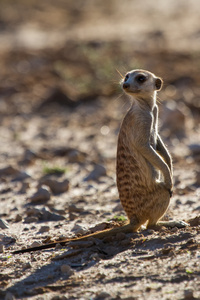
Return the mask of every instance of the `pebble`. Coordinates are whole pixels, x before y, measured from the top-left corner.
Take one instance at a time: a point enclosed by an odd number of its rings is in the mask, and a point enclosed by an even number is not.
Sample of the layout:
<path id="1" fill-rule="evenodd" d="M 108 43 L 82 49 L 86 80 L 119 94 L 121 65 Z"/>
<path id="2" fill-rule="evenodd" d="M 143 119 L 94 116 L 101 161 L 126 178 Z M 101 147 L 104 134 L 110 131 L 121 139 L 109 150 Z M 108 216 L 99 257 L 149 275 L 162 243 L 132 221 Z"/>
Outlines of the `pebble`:
<path id="1" fill-rule="evenodd" d="M 37 241 L 35 241 L 28 247 L 37 247 L 42 245 L 42 243 Z"/>
<path id="2" fill-rule="evenodd" d="M 84 181 L 89 181 L 91 180 L 98 181 L 98 180 L 101 176 L 105 176 L 107 175 L 106 170 L 106 168 L 102 165 L 97 164 L 87 177 L 84 178 Z"/>
<path id="3" fill-rule="evenodd" d="M 4 220 L 3 221 L 0 217 L 0 227 L 1 229 L 5 229 L 9 228 L 9 227 L 8 223 Z"/>
<path id="4" fill-rule="evenodd" d="M 78 213 L 83 212 L 84 209 L 82 208 L 78 208 L 76 205 L 72 204 L 73 205 L 69 205 L 68 210 L 70 213 Z"/>
<path id="5" fill-rule="evenodd" d="M 2 244 L 0 244 L 0 253 L 4 253 L 4 245 Z"/>
<path id="6" fill-rule="evenodd" d="M 60 194 L 65 192 L 68 191 L 69 187 L 69 181 L 66 179 L 62 181 L 60 181 L 53 179 L 44 179 L 42 180 L 42 184 L 43 184 L 49 187 L 53 194 Z"/>
<path id="7" fill-rule="evenodd" d="M 24 269 L 28 269 L 32 268 L 32 266 L 30 262 L 28 262 L 24 264 L 23 267 Z"/>
<path id="8" fill-rule="evenodd" d="M 15 218 L 15 222 L 19 222 L 22 221 L 22 216 L 19 214 L 17 214 Z"/>
<path id="9" fill-rule="evenodd" d="M 12 293 L 8 292 L 7 291 L 5 298 L 5 300 L 15 300 L 16 299 L 14 295 Z"/>
<path id="10" fill-rule="evenodd" d="M 187 289 L 185 289 L 184 292 L 184 299 L 186 300 L 190 300 L 195 299 L 193 295 L 193 289 L 189 288 Z"/>
<path id="11" fill-rule="evenodd" d="M 30 186 L 29 182 L 24 181 L 20 183 L 22 184 L 21 185 L 19 191 L 20 194 L 25 194 L 29 188 Z"/>
<path id="12" fill-rule="evenodd" d="M 39 229 L 39 233 L 48 232 L 50 230 L 50 226 L 41 226 L 40 231 Z"/>
<path id="13" fill-rule="evenodd" d="M 200 186 L 200 171 L 196 171 L 196 180 L 195 184 L 198 186 Z"/>
<path id="14" fill-rule="evenodd" d="M 82 163 L 86 160 L 85 159 L 86 154 L 81 152 L 80 151 L 76 149 L 72 149 L 68 154 L 68 162 L 71 163 Z"/>
<path id="15" fill-rule="evenodd" d="M 11 166 L 7 166 L 7 167 L 0 169 L 0 177 L 7 176 L 14 176 L 20 173 L 21 172 L 17 169 Z"/>
<path id="16" fill-rule="evenodd" d="M 75 224 L 72 230 L 73 232 L 74 230 L 75 234 L 83 234 L 87 233 L 88 230 L 77 224 Z"/>
<path id="17" fill-rule="evenodd" d="M 30 198 L 31 202 L 48 202 L 46 201 L 50 200 L 51 195 L 48 189 L 43 187 L 39 188 L 37 192 L 33 195 Z"/>
<path id="18" fill-rule="evenodd" d="M 95 299 L 104 299 L 109 298 L 112 296 L 110 294 L 104 291 L 101 292 L 97 294 Z"/>
<path id="19" fill-rule="evenodd" d="M 69 265 L 63 264 L 61 267 L 61 272 L 66 274 L 66 275 L 70 276 L 75 273 L 74 272 L 72 269 Z"/>
<path id="20" fill-rule="evenodd" d="M 24 223 L 28 223 L 27 224 L 31 223 L 38 222 L 38 217 L 34 216 L 29 216 L 24 219 Z"/>
<path id="21" fill-rule="evenodd" d="M 24 172 L 20 172 L 11 180 L 14 181 L 24 181 L 26 179 L 31 177 L 28 173 Z"/>

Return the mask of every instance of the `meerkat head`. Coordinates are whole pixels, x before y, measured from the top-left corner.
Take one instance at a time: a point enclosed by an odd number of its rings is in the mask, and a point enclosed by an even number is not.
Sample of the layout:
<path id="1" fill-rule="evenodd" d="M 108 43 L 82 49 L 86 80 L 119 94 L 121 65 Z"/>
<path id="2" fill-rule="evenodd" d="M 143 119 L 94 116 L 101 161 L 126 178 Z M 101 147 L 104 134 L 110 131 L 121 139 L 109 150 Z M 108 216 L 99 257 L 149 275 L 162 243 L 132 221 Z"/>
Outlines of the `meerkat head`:
<path id="1" fill-rule="evenodd" d="M 123 89 L 126 93 L 136 97 L 150 97 L 154 96 L 155 92 L 161 90 L 163 82 L 161 78 L 157 77 L 152 73 L 148 71 L 137 69 L 139 70 L 133 70 L 127 73 L 122 81 L 122 87 Z"/>

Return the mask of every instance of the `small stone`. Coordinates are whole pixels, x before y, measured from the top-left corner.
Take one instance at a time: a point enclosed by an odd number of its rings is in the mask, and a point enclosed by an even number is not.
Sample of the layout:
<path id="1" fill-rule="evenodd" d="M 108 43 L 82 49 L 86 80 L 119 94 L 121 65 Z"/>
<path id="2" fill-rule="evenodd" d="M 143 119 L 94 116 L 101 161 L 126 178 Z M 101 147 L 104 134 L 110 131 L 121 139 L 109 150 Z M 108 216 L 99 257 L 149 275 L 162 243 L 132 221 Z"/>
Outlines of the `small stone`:
<path id="1" fill-rule="evenodd" d="M 72 213 L 73 212 L 74 213 L 78 213 L 83 212 L 83 208 L 80 208 L 73 204 L 71 205 L 69 205 L 68 210 L 68 211 Z"/>
<path id="2" fill-rule="evenodd" d="M 19 190 L 20 195 L 21 194 L 25 194 L 30 186 L 29 182 L 23 181 L 22 183 L 21 181 L 21 186 Z"/>
<path id="3" fill-rule="evenodd" d="M 15 176 L 19 174 L 21 172 L 15 168 L 11 166 L 7 166 L 7 167 L 0 169 L 0 177 L 7 176 Z"/>
<path id="4" fill-rule="evenodd" d="M 29 223 L 27 224 L 31 223 L 38 222 L 38 218 L 35 216 L 29 216 L 24 219 L 24 223 Z"/>
<path id="5" fill-rule="evenodd" d="M 24 181 L 26 179 L 31 177 L 28 173 L 24 172 L 20 172 L 16 175 L 18 176 L 16 176 L 11 180 L 14 181 Z"/>
<path id="6" fill-rule="evenodd" d="M 97 294 L 95 299 L 104 299 L 109 298 L 112 296 L 110 294 L 104 291 L 101 292 Z"/>
<path id="7" fill-rule="evenodd" d="M 5 300 L 15 300 L 16 299 L 14 295 L 9 292 L 7 292 L 5 298 Z"/>
<path id="8" fill-rule="evenodd" d="M 37 241 L 35 241 L 28 247 L 37 247 L 42 245 L 42 243 Z"/>
<path id="9" fill-rule="evenodd" d="M 48 189 L 43 187 L 39 188 L 37 192 L 33 195 L 30 197 L 30 201 L 34 203 L 37 202 L 48 202 L 46 201 L 50 200 L 51 195 Z"/>
<path id="10" fill-rule="evenodd" d="M 50 226 L 41 226 L 40 231 L 39 229 L 39 233 L 49 232 L 48 231 L 50 230 Z"/>
<path id="11" fill-rule="evenodd" d="M 74 230 L 75 234 L 83 234 L 87 233 L 87 229 L 86 229 L 81 226 L 77 224 L 75 224 L 72 230 L 73 232 Z"/>
<path id="12" fill-rule="evenodd" d="M 0 244 L 0 253 L 4 253 L 4 245 L 2 244 Z"/>
<path id="13" fill-rule="evenodd" d="M 69 265 L 63 264 L 61 267 L 61 272 L 64 273 L 69 276 L 73 274 L 74 274 L 74 272 Z"/>
<path id="14" fill-rule="evenodd" d="M 108 175 L 106 173 L 106 168 L 104 166 L 100 165 L 96 165 L 89 175 L 83 179 L 85 180 L 83 181 L 89 181 L 91 180 L 98 181 L 99 178 L 103 176 L 104 176 Z"/>
<path id="15" fill-rule="evenodd" d="M 53 194 L 57 195 L 58 194 L 64 193 L 64 192 L 68 191 L 69 187 L 69 182 L 66 178 L 64 181 L 60 181 L 53 179 L 43 179 L 42 182 L 42 184 L 47 185 L 49 187 Z"/>
<path id="16" fill-rule="evenodd" d="M 187 289 L 185 289 L 184 292 L 184 299 L 187 300 L 185 299 L 190 300 L 195 299 L 193 295 L 193 289 L 189 288 Z"/>
<path id="17" fill-rule="evenodd" d="M 194 227 L 200 225 L 200 216 L 198 216 L 189 220 L 188 219 L 188 223 L 191 224 L 189 225 L 193 227 L 194 225 Z"/>
<path id="18" fill-rule="evenodd" d="M 22 221 L 22 216 L 19 214 L 17 214 L 15 218 L 15 222 L 19 222 Z"/>
<path id="19" fill-rule="evenodd" d="M 58 243 L 57 243 L 55 247 L 56 250 L 62 249 L 62 245 Z"/>
<path id="20" fill-rule="evenodd" d="M 24 269 L 28 269 L 32 268 L 32 266 L 30 262 L 28 262 L 24 264 L 23 267 Z"/>
<path id="21" fill-rule="evenodd" d="M 200 171 L 197 171 L 196 174 L 196 180 L 195 184 L 198 186 L 200 186 Z"/>
<path id="22" fill-rule="evenodd" d="M 171 232 L 175 233 L 176 231 L 177 233 L 178 229 L 177 227 L 173 227 L 171 230 Z"/>
<path id="23" fill-rule="evenodd" d="M 0 217 L 0 227 L 1 229 L 5 229 L 9 228 L 9 227 L 8 223 L 4 220 L 3 221 Z"/>
<path id="24" fill-rule="evenodd" d="M 70 221 L 72 221 L 78 218 L 79 216 L 79 214 L 75 213 L 69 212 L 69 217 Z"/>

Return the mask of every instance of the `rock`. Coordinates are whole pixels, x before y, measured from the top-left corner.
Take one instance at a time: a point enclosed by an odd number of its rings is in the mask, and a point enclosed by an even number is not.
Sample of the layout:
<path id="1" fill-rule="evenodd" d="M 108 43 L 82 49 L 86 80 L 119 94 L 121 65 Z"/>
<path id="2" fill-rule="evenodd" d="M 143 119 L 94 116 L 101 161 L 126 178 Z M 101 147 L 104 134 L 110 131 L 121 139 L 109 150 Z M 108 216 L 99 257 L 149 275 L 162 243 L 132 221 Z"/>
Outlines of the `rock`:
<path id="1" fill-rule="evenodd" d="M 187 221 L 190 225 L 190 226 L 194 227 L 200 225 L 200 216 L 196 216 L 195 218 L 190 219 Z"/>
<path id="2" fill-rule="evenodd" d="M 76 235 L 79 234 L 83 234 L 87 233 L 87 229 L 86 229 L 81 226 L 77 224 L 75 224 L 72 230 L 73 231 L 74 231 Z"/>
<path id="3" fill-rule="evenodd" d="M 36 153 L 33 151 L 29 149 L 26 149 L 24 153 L 23 157 L 19 162 L 20 165 L 29 165 L 33 164 L 36 158 L 38 157 Z"/>
<path id="4" fill-rule="evenodd" d="M 22 216 L 19 214 L 17 214 L 15 218 L 15 222 L 19 222 L 22 221 Z"/>
<path id="5" fill-rule="evenodd" d="M 4 220 L 3 221 L 0 217 L 0 227 L 1 229 L 5 229 L 9 228 L 9 227 L 8 223 Z"/>
<path id="6" fill-rule="evenodd" d="M 2 244 L 0 244 L 0 253 L 4 253 L 4 245 Z"/>
<path id="7" fill-rule="evenodd" d="M 99 293 L 98 293 L 95 298 L 96 300 L 111 299 L 111 295 L 108 293 L 104 291 L 103 291 Z"/>
<path id="8" fill-rule="evenodd" d="M 24 219 L 24 223 L 29 223 L 27 224 L 31 223 L 38 222 L 38 217 L 34 216 L 29 216 Z"/>
<path id="9" fill-rule="evenodd" d="M 39 229 L 39 233 L 49 232 L 48 231 L 50 230 L 50 226 L 41 226 L 40 231 Z"/>
<path id="10" fill-rule="evenodd" d="M 66 274 L 66 275 L 70 276 L 75 273 L 74 272 L 72 269 L 69 265 L 63 264 L 61 267 L 61 272 Z"/>
<path id="11" fill-rule="evenodd" d="M 78 208 L 76 205 L 72 204 L 73 205 L 69 205 L 68 209 L 69 213 L 79 213 L 84 211 L 84 209 L 82 208 Z"/>
<path id="12" fill-rule="evenodd" d="M 4 177 L 11 176 L 17 176 L 20 172 L 19 170 L 11 166 L 7 166 L 7 167 L 0 169 L 0 177 L 6 176 Z"/>
<path id="13" fill-rule="evenodd" d="M 37 247 L 42 245 L 42 243 L 37 241 L 35 241 L 28 247 Z"/>
<path id="14" fill-rule="evenodd" d="M 83 163 L 85 160 L 86 154 L 79 151 L 79 150 L 74 149 L 72 150 L 68 153 L 68 162 L 71 163 Z"/>
<path id="15" fill-rule="evenodd" d="M 47 189 L 43 187 L 42 187 L 40 188 L 39 188 L 37 192 L 33 195 L 30 197 L 30 201 L 34 203 L 39 202 L 48 202 L 46 201 L 50 200 L 51 195 L 48 189 Z"/>
<path id="16" fill-rule="evenodd" d="M 98 179 L 102 176 L 106 176 L 106 168 L 104 166 L 100 165 L 95 165 L 94 169 L 92 171 L 88 176 L 84 178 L 84 181 L 89 181 L 91 180 L 98 181 Z"/>
<path id="17" fill-rule="evenodd" d="M 196 178 L 195 185 L 200 186 L 200 170 L 196 171 Z"/>
<path id="18" fill-rule="evenodd" d="M 28 173 L 24 172 L 20 172 L 11 180 L 14 181 L 24 181 L 26 179 L 31 177 Z"/>
<path id="19" fill-rule="evenodd" d="M 9 292 L 7 292 L 5 298 L 5 300 L 15 300 L 16 299 L 14 295 Z"/>
<path id="20" fill-rule="evenodd" d="M 23 264 L 23 268 L 25 269 L 29 269 L 33 267 L 32 266 L 30 262 L 26 262 L 28 263 Z"/>
<path id="21" fill-rule="evenodd" d="M 48 208 L 44 207 L 40 212 L 41 214 L 39 219 L 43 221 L 57 221 L 64 220 L 65 218 L 65 217 L 55 213 L 51 212 Z"/>
<path id="22" fill-rule="evenodd" d="M 21 186 L 18 193 L 23 194 L 24 194 L 28 191 L 27 190 L 30 186 L 29 182 L 24 182 L 24 180 L 21 184 Z"/>
<path id="23" fill-rule="evenodd" d="M 184 292 L 184 300 L 191 300 L 195 299 L 193 295 L 193 291 L 194 293 L 193 289 L 189 288 L 187 289 L 185 289 Z"/>
<path id="24" fill-rule="evenodd" d="M 32 207 L 27 209 L 26 213 L 28 217 L 35 217 L 39 219 L 41 221 L 57 221 L 64 220 L 65 218 L 65 217 L 55 213 L 51 212 L 49 208 L 45 207 L 44 207 L 41 209 L 40 209 L 36 207 Z"/>
<path id="25" fill-rule="evenodd" d="M 52 179 L 47 179 L 49 178 L 42 180 L 42 184 L 47 185 L 49 187 L 53 194 L 60 194 L 65 192 L 68 191 L 69 187 L 69 182 L 66 178 L 65 180 L 60 182 L 58 180 Z"/>

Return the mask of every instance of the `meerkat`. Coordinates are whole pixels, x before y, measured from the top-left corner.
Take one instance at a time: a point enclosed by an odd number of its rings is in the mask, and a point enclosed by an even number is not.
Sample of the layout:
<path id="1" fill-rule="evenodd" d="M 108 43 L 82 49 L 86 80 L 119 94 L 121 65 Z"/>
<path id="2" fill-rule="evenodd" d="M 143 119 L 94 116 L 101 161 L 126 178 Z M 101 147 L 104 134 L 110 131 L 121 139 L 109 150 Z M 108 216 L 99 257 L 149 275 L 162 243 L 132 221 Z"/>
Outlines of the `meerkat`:
<path id="1" fill-rule="evenodd" d="M 178 227 L 180 228 L 189 225 L 182 221 L 169 221 L 167 222 L 159 221 L 166 211 L 168 207 L 173 188 L 173 170 L 171 157 L 158 132 L 158 119 L 157 92 L 161 90 L 163 83 L 162 79 L 148 71 L 137 69 L 127 73 L 121 83 L 122 87 L 126 94 L 131 95 L 131 105 L 123 120 L 118 137 L 116 174 L 117 176 L 117 184 L 120 200 L 129 220 L 128 224 L 120 227 L 106 230 L 81 237 L 72 239 L 67 239 L 36 247 L 22 249 L 12 252 L 15 254 L 50 248 L 54 247 L 58 243 L 65 246 L 65 243 L 73 241 L 85 241 L 92 237 L 100 239 L 117 234 L 119 232 L 129 233 L 137 231 L 141 226 L 147 222 L 147 228 L 155 228 L 161 226 Z"/>

